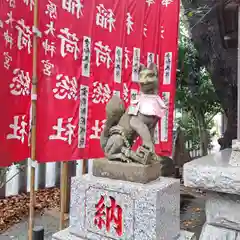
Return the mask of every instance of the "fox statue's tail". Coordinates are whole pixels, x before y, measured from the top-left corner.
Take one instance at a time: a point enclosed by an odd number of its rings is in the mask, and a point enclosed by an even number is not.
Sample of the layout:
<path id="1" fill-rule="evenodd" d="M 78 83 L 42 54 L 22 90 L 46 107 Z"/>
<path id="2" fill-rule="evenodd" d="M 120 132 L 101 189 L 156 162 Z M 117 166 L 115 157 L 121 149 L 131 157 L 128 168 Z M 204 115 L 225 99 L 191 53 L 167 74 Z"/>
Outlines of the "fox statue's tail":
<path id="1" fill-rule="evenodd" d="M 118 124 L 120 119 L 126 111 L 124 103 L 121 98 L 115 95 L 109 100 L 109 101 L 106 105 L 106 122 L 103 130 L 101 134 L 100 141 L 101 146 L 104 151 L 104 149 L 107 143 L 108 139 L 110 135 L 109 132 L 112 127 L 117 125 Z"/>

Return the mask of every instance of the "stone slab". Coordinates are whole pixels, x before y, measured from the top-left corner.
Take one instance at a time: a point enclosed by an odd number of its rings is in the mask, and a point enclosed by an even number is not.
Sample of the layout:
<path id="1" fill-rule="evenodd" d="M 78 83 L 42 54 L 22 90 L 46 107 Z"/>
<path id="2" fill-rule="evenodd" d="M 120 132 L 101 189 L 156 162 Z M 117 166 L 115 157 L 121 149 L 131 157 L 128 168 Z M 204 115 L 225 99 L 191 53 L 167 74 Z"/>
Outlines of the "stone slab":
<path id="1" fill-rule="evenodd" d="M 52 236 L 52 240 L 85 240 L 82 238 L 80 238 L 71 234 L 69 230 L 69 228 L 67 228 L 63 230 L 56 233 Z"/>
<path id="2" fill-rule="evenodd" d="M 75 236 L 71 234 L 69 228 L 68 228 L 66 229 L 65 229 L 56 233 L 52 236 L 52 240 L 83 240 L 85 239 L 81 238 Z M 176 240 L 196 240 L 195 234 L 187 231 L 182 231 L 181 230 L 180 235 Z M 171 239 L 170 239 L 168 240 L 173 240 Z M 149 240 L 151 240 L 150 238 Z M 166 238 L 165 240 L 167 240 Z"/>
<path id="3" fill-rule="evenodd" d="M 134 240 L 161 240 L 170 240 L 175 238 L 179 235 L 180 229 L 180 180 L 162 177 L 157 180 L 147 184 L 136 183 L 97 177 L 86 174 L 81 177 L 76 177 L 72 178 L 71 195 L 70 222 L 70 232 L 75 235 L 86 239 L 103 240 L 123 239 Z M 105 207 L 111 207 L 111 198 L 115 200 L 117 205 L 121 206 L 122 212 L 122 235 L 118 236 L 114 227 L 111 222 L 108 232 L 104 221 L 100 230 L 97 226 L 99 220 L 96 216 L 96 205 L 102 197 L 103 199 L 103 212 L 99 212 L 107 215 Z M 103 221 L 107 220 L 103 215 Z"/>
<path id="4" fill-rule="evenodd" d="M 240 195 L 220 194 L 215 193 L 217 194 L 211 193 L 213 194 L 208 194 L 208 198 L 206 201 L 206 205 L 205 209 L 206 213 L 206 220 L 208 224 L 215 225 L 221 227 L 232 229 L 239 231 L 240 231 Z"/>
<path id="5" fill-rule="evenodd" d="M 185 164 L 183 169 L 184 185 L 188 187 L 199 188 L 212 191 L 228 193 L 240 195 L 240 168 L 229 165 L 229 161 L 231 153 L 231 149 L 226 149 L 217 153 L 200 158 L 192 161 Z"/>
<path id="6" fill-rule="evenodd" d="M 238 140 L 233 143 L 235 144 L 232 144 L 232 150 L 240 151 L 240 140 L 239 142 Z"/>
<path id="7" fill-rule="evenodd" d="M 160 161 L 156 161 L 150 165 L 144 165 L 137 163 L 127 163 L 116 161 L 109 161 L 105 158 L 100 158 L 102 159 L 94 159 L 93 164 L 93 175 L 97 177 L 102 177 L 114 179 L 119 180 L 134 182 L 143 183 L 147 183 L 157 179 L 161 176 L 164 176 L 162 165 Z"/>
<path id="8" fill-rule="evenodd" d="M 238 231 L 236 240 L 240 240 L 240 231 L 239 233 Z"/>
<path id="9" fill-rule="evenodd" d="M 238 140 L 237 139 L 233 139 L 232 141 L 232 145 L 234 145 Z"/>
<path id="10" fill-rule="evenodd" d="M 205 224 L 202 230 L 201 236 L 200 236 L 199 240 L 238 240 L 238 232 L 237 232 L 233 230 L 217 227 L 207 224 Z"/>
<path id="11" fill-rule="evenodd" d="M 176 240 L 197 240 L 196 235 L 194 233 L 182 230 L 180 233 L 180 237 Z"/>
<path id="12" fill-rule="evenodd" d="M 240 146 L 239 147 L 240 143 L 240 142 L 236 142 L 238 143 L 236 146 L 236 144 L 232 147 L 232 151 L 229 163 L 231 166 L 240 167 L 240 148 L 239 150 Z"/>

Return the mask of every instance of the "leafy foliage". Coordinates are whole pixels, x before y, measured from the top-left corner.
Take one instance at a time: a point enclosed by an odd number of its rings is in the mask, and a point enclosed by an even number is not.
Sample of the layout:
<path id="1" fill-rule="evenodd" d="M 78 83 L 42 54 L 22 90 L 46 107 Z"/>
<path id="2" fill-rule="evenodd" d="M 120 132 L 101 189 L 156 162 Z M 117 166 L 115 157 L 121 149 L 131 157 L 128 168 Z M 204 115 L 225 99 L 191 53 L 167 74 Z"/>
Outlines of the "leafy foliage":
<path id="1" fill-rule="evenodd" d="M 186 140 L 192 142 L 192 148 L 197 149 L 202 146 L 204 148 L 203 144 L 208 147 L 213 134 L 209 134 L 213 126 L 213 119 L 216 114 L 222 111 L 222 109 L 212 84 L 210 76 L 206 69 L 200 64 L 198 53 L 189 37 L 183 19 L 180 24 L 179 53 L 179 58 L 177 79 L 176 108 L 181 110 L 182 114 L 182 117 L 177 119 L 178 123 L 184 130 Z M 205 155 L 207 151 L 206 147 L 202 150 Z"/>

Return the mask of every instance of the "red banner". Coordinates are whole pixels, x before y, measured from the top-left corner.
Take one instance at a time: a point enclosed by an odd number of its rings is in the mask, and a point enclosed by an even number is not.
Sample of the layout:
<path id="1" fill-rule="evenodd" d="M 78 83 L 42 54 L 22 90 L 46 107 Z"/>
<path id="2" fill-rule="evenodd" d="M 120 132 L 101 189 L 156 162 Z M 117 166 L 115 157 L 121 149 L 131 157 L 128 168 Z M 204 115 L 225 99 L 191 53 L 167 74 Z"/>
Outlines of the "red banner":
<path id="1" fill-rule="evenodd" d="M 39 29 L 42 35 L 39 39 L 38 58 L 38 88 L 37 111 L 37 159 L 41 162 L 97 158 L 104 155 L 100 145 L 100 135 L 105 122 L 105 106 L 113 94 L 118 94 L 125 102 L 127 107 L 133 96 L 139 92 L 137 71 L 141 62 L 147 65 L 154 62 L 159 66 L 160 74 L 159 79 L 160 83 L 159 92 L 169 107 L 166 116 L 162 118 L 156 129 L 156 150 L 157 154 L 171 155 L 176 69 L 179 14 L 180 0 L 117 0 L 113 1 L 103 0 L 88 1 L 84 0 L 67 0 L 57 1 L 41 0 L 39 4 Z M 29 157 L 29 120 L 32 69 L 32 59 L 33 9 L 34 1 L 30 0 L 17 1 L 13 0 L 8 0 L 0 3 L 0 31 L 2 38 L 0 46 L 2 64 L 0 68 L 3 77 L 0 89 L 0 110 L 3 115 L 0 122 L 0 143 L 1 166 L 9 165 L 13 162 L 22 160 Z"/>
<path id="2" fill-rule="evenodd" d="M 83 84 L 81 70 L 81 57 L 83 35 L 85 34 L 84 27 L 81 22 L 83 15 L 82 5 L 72 4 L 68 1 L 61 1 L 63 4 L 55 3 L 55 1 L 39 1 L 39 26 L 42 36 L 40 40 L 38 57 L 39 61 L 39 74 L 37 110 L 37 159 L 44 162 L 77 159 L 82 155 L 78 145 L 80 93 L 80 85 Z"/>
<path id="3" fill-rule="evenodd" d="M 8 0 L 0 2 L 0 33 L 1 37 L 0 42 L 0 71 L 1 75 L 0 88 L 0 110 L 1 114 L 0 125 L 0 166 L 6 166 L 29 157 L 29 118 L 31 86 L 32 70 L 32 41 L 33 9 L 33 5 L 31 1 L 22 1 Z"/>
<path id="4" fill-rule="evenodd" d="M 178 32 L 180 5 L 180 1 L 176 0 L 161 0 L 160 23 L 160 39 L 161 37 L 160 48 L 160 94 L 169 107 L 165 115 L 161 120 L 160 125 L 160 150 L 162 154 L 170 156 L 172 152 L 173 138 L 173 125 L 175 97 L 176 85 L 176 75 L 178 56 L 177 57 L 178 49 Z"/>
<path id="5" fill-rule="evenodd" d="M 95 158 L 103 157 L 103 152 L 99 145 L 100 134 L 103 128 L 105 120 L 105 105 L 113 94 L 119 94 L 128 106 L 132 96 L 139 92 L 137 70 L 140 62 L 148 65 L 153 61 L 159 66 L 160 72 L 159 80 L 160 84 L 159 90 L 160 94 L 169 106 L 166 116 L 162 118 L 156 130 L 156 150 L 157 154 L 171 155 L 172 142 L 173 117 L 176 71 L 178 29 L 180 0 L 117 0 L 113 1 L 105 0 L 86 1 L 82 0 L 63 0 L 59 4 L 54 1 L 39 1 L 41 39 L 40 43 L 39 64 L 38 102 L 37 109 L 37 159 L 42 162 Z"/>

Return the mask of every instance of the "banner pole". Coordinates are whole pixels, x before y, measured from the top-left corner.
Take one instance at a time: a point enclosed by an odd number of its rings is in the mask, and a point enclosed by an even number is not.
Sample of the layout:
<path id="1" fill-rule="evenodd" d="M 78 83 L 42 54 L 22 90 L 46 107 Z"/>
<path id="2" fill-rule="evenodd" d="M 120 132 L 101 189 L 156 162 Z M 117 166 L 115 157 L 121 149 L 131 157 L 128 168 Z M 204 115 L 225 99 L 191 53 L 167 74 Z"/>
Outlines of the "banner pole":
<path id="1" fill-rule="evenodd" d="M 33 32 L 35 31 L 34 35 L 33 36 L 33 69 L 32 86 L 32 90 L 31 103 L 32 111 L 31 132 L 31 168 L 30 189 L 30 195 L 29 214 L 29 235 L 28 233 L 29 238 L 27 239 L 32 240 L 33 238 L 34 217 L 35 195 L 35 170 L 34 161 L 36 161 L 36 112 L 37 90 L 37 49 L 38 27 L 38 0 L 35 0 L 34 9 L 34 21 Z"/>
<path id="2" fill-rule="evenodd" d="M 82 175 L 86 174 L 87 172 L 86 168 L 87 169 L 88 160 L 84 159 L 85 160 L 81 160 L 83 161 L 82 168 Z"/>
<path id="3" fill-rule="evenodd" d="M 66 196 L 67 198 L 67 193 L 68 175 L 68 162 L 62 162 L 61 167 L 61 172 L 60 195 L 60 225 L 59 230 L 63 230 L 64 228 L 65 216 L 65 212 L 67 201 Z M 87 160 L 83 160 L 83 163 L 82 174 L 86 174 L 86 168 Z"/>
<path id="4" fill-rule="evenodd" d="M 60 200 L 60 230 L 62 230 L 64 229 L 65 215 L 66 200 L 67 192 L 67 187 L 66 187 L 68 180 L 68 162 L 62 162 L 61 171 L 61 178 L 60 191 L 61 195 Z"/>

